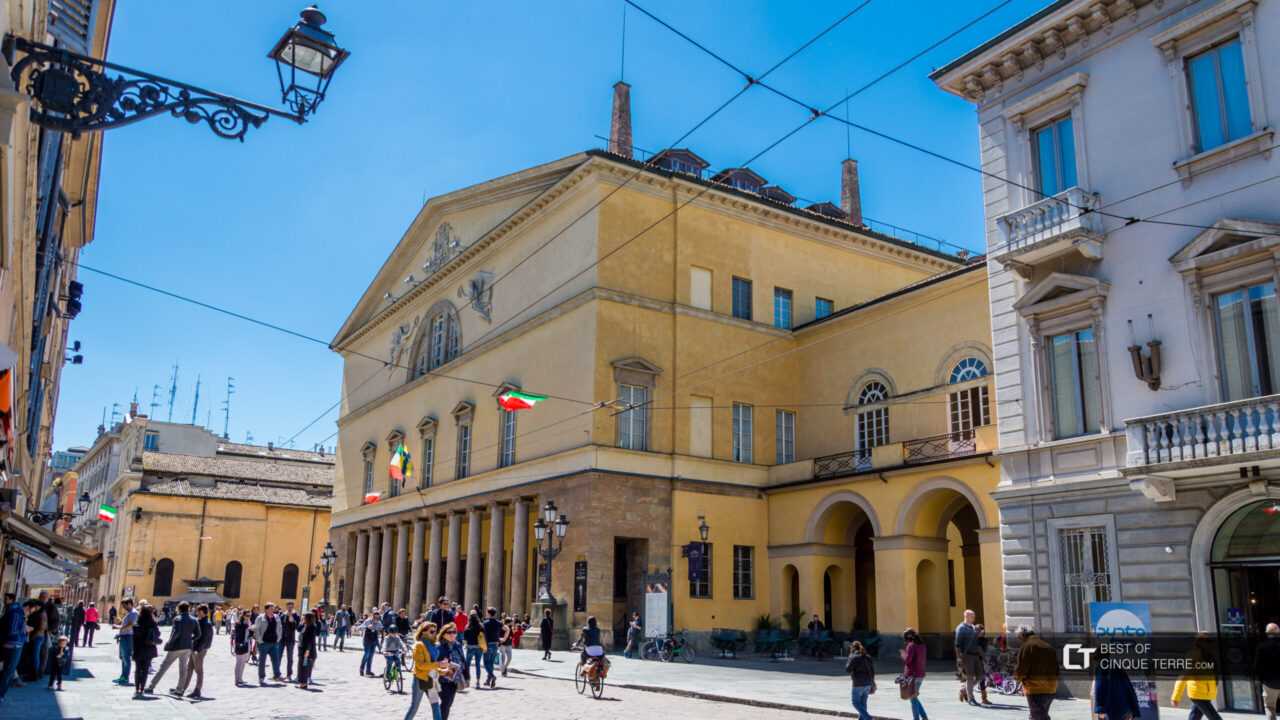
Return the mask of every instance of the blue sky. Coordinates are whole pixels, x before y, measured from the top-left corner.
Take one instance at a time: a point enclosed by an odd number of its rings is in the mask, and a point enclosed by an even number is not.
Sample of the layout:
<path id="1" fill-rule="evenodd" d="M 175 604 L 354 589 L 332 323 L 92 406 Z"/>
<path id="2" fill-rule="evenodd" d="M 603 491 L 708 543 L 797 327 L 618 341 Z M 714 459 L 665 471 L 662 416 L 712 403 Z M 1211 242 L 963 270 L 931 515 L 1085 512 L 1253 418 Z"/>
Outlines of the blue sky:
<path id="1" fill-rule="evenodd" d="M 218 139 L 206 129 L 164 116 L 106 133 L 96 235 L 82 262 L 329 340 L 427 197 L 599 145 L 608 131 L 611 85 L 619 76 L 621 0 L 548 3 L 330 0 L 321 4 L 340 43 L 351 50 L 316 118 L 301 127 L 275 118 L 239 143 Z M 158 418 L 166 419 L 171 365 L 181 365 L 174 421 L 191 421 L 195 377 L 203 378 L 197 420 L 221 432 L 226 377 L 236 377 L 230 427 L 232 439 L 282 442 L 340 397 L 340 360 L 324 347 L 85 272 L 84 310 L 71 326 L 70 339 L 82 341 L 86 364 L 65 369 L 55 435 L 55 447 L 91 443 L 105 407 L 126 406 L 136 389 L 145 413 L 155 384 L 162 386 Z M 119 0 L 108 59 L 269 105 L 279 96 L 275 71 L 265 54 L 302 7 L 300 0 L 221 0 L 215 5 Z M 877 0 L 770 77 L 777 87 L 824 107 L 998 3 Z M 977 249 L 983 245 L 979 176 L 855 131 L 851 147 L 860 164 L 865 215 Z M 851 102 L 850 118 L 976 165 L 978 152 L 974 108 L 934 87 L 927 73 L 1047 4 L 1048 0 L 1018 0 Z M 628 17 L 625 78 L 632 86 L 635 144 L 661 149 L 740 88 L 739 77 L 632 10 Z M 806 2 L 649 0 L 640 4 L 756 74 L 768 67 L 857 4 L 856 0 Z M 738 165 L 804 119 L 804 112 L 756 87 L 687 141 L 716 167 Z M 752 164 L 756 171 L 804 198 L 838 200 L 839 162 L 845 155 L 845 129 L 821 120 Z M 336 411 L 297 438 L 296 447 L 310 447 L 335 431 Z"/>

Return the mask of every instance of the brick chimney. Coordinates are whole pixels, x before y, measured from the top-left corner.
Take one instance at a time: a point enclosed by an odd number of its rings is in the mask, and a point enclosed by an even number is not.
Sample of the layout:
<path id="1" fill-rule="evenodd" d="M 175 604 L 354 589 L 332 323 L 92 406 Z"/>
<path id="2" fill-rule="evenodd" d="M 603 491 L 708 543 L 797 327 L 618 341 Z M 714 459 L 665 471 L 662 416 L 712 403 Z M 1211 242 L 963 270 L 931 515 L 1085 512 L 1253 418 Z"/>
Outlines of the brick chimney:
<path id="1" fill-rule="evenodd" d="M 851 158 L 847 158 L 841 164 L 841 207 L 853 225 L 860 227 L 863 223 L 860 195 L 860 187 L 857 161 Z"/>
<path id="2" fill-rule="evenodd" d="M 630 98 L 630 85 L 620 80 L 614 86 L 610 133 L 609 140 L 609 151 L 615 154 L 629 158 L 633 158 L 632 139 L 632 128 Z"/>

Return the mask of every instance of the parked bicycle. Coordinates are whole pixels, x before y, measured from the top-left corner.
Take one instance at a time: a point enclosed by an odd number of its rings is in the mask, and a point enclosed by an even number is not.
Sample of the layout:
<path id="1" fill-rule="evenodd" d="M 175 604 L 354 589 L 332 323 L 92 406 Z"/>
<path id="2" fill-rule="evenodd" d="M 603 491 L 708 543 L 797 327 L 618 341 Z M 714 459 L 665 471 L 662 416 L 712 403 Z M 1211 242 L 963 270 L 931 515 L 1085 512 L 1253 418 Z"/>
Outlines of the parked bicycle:
<path id="1" fill-rule="evenodd" d="M 659 638 L 651 638 L 644 643 L 641 648 L 641 658 L 648 660 L 656 660 L 664 662 L 672 662 L 678 659 L 687 663 L 692 663 L 695 658 L 695 652 L 689 643 L 684 631 L 678 631 Z"/>

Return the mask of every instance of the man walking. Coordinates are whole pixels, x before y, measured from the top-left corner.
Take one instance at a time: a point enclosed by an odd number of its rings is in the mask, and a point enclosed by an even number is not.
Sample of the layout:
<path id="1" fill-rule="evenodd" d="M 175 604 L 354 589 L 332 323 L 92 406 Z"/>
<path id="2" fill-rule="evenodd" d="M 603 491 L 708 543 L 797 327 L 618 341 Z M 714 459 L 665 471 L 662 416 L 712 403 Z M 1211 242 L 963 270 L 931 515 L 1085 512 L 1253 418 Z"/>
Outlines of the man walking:
<path id="1" fill-rule="evenodd" d="M 964 685 L 961 699 L 971 705 L 978 705 L 975 689 L 982 677 L 983 668 L 982 649 L 980 644 L 976 627 L 976 612 L 966 609 L 963 614 L 963 621 L 955 627 L 954 648 L 958 666 L 962 676 Z"/>
<path id="2" fill-rule="evenodd" d="M 265 686 L 266 660 L 270 658 L 273 669 L 273 679 L 278 682 L 283 680 L 280 674 L 280 660 L 281 648 L 280 643 L 283 636 L 283 629 L 281 620 L 274 604 L 268 603 L 253 625 L 253 632 L 257 646 L 259 682 L 260 686 Z"/>
<path id="3" fill-rule="evenodd" d="M 1021 643 L 1016 659 L 1014 677 L 1021 682 L 1028 706 L 1030 720 L 1050 720 L 1049 709 L 1057 690 L 1059 670 L 1056 652 L 1030 628 L 1022 627 L 1018 633 Z"/>
<path id="4" fill-rule="evenodd" d="M 133 681 L 130 675 L 134 641 L 134 628 L 138 619 L 138 614 L 134 607 L 133 599 L 126 599 L 121 602 L 124 614 L 117 634 L 118 650 L 122 672 L 116 683 L 122 685 L 131 685 Z"/>
<path id="5" fill-rule="evenodd" d="M 192 650 L 190 664 L 190 674 L 179 683 L 177 695 L 181 695 L 186 689 L 186 680 L 195 675 L 195 687 L 193 691 L 188 697 L 192 699 L 203 699 L 201 694 L 204 676 L 204 659 L 211 646 L 215 632 L 214 626 L 209 617 L 208 605 L 199 605 L 197 609 L 197 621 L 199 633 Z"/>
<path id="6" fill-rule="evenodd" d="M 642 634 L 642 630 L 639 612 L 633 612 L 626 629 L 626 645 L 624 649 L 624 657 L 629 659 L 634 657 L 640 643 Z"/>
<path id="7" fill-rule="evenodd" d="M 298 629 L 301 623 L 301 617 L 294 611 L 294 602 L 290 601 L 286 603 L 286 609 L 281 618 L 282 631 L 281 642 L 281 649 L 286 661 L 286 679 L 292 682 L 294 675 L 294 660 Z"/>
<path id="8" fill-rule="evenodd" d="M 487 610 L 487 618 L 481 623 L 486 646 L 483 657 L 483 662 L 486 675 L 486 685 L 491 688 L 496 687 L 496 676 L 494 670 L 499 646 L 503 631 L 503 623 L 498 619 L 496 608 L 490 606 Z"/>
<path id="9" fill-rule="evenodd" d="M 153 693 L 160 680 L 175 661 L 179 663 L 179 680 L 177 686 L 169 690 L 170 694 L 181 696 L 182 692 L 181 688 L 185 688 L 189 678 L 191 654 L 199 638 L 200 627 L 195 618 L 190 615 L 190 606 L 186 601 L 178 604 L 178 613 L 173 621 L 170 637 L 164 648 L 166 655 L 159 668 L 151 680 L 147 689 L 147 693 Z"/>
<path id="10" fill-rule="evenodd" d="M 79 646 L 80 642 L 79 637 L 85 624 L 86 616 L 86 610 L 83 602 L 79 602 L 73 610 L 71 618 L 71 631 L 69 635 L 70 644 L 73 648 Z"/>
<path id="11" fill-rule="evenodd" d="M 1277 706 L 1280 702 L 1280 625 L 1270 622 L 1265 628 L 1265 636 L 1255 652 L 1253 676 L 1262 684 L 1267 716 L 1267 720 L 1276 720 L 1278 711 Z"/>
<path id="12" fill-rule="evenodd" d="M 345 640 L 349 632 L 352 620 L 351 613 L 345 608 L 339 608 L 334 618 L 335 648 L 340 652 L 344 651 L 345 645 Z"/>
<path id="13" fill-rule="evenodd" d="M 427 615 L 427 621 L 436 624 L 437 628 L 442 628 L 447 624 L 452 623 L 454 618 L 450 603 L 447 597 L 442 595 L 437 600 L 436 605 Z"/>

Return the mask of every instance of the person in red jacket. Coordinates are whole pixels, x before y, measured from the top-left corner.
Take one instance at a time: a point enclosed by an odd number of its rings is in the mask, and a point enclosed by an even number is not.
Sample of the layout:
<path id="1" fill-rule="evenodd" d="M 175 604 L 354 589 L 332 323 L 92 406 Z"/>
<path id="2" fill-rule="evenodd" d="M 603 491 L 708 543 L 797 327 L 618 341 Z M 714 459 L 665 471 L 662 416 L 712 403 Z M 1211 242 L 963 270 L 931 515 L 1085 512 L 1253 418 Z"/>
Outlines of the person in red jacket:
<path id="1" fill-rule="evenodd" d="M 919 690 L 925 678 L 926 654 L 925 645 L 916 630 L 912 628 L 907 628 L 902 635 L 906 645 L 900 652 L 903 660 L 901 695 L 910 702 L 913 720 L 927 720 L 927 714 L 919 699 Z"/>

